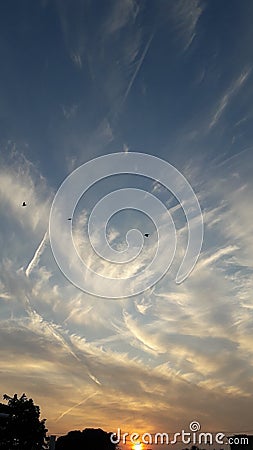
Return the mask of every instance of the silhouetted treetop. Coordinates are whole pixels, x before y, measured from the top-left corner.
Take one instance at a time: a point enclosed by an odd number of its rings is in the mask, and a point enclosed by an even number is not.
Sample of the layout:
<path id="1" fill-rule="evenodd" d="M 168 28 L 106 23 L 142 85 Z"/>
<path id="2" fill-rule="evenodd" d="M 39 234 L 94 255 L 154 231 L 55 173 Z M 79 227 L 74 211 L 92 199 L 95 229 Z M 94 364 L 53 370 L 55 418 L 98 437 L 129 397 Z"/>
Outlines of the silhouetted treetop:
<path id="1" fill-rule="evenodd" d="M 2 397 L 7 401 L 7 405 L 0 403 L 0 411 L 3 415 L 0 421 L 0 450 L 42 450 L 47 448 L 45 439 L 46 437 L 45 419 L 39 421 L 40 413 L 40 407 L 34 404 L 32 399 L 28 399 L 24 393 L 19 399 L 16 393 L 12 398 L 6 394 Z"/>
<path id="2" fill-rule="evenodd" d="M 117 446 L 111 442 L 110 436 L 114 433 L 108 433 L 100 429 L 87 428 L 82 431 L 71 431 L 66 435 L 58 438 L 56 444 L 56 450 L 73 450 L 71 449 L 80 450 L 116 450 Z"/>

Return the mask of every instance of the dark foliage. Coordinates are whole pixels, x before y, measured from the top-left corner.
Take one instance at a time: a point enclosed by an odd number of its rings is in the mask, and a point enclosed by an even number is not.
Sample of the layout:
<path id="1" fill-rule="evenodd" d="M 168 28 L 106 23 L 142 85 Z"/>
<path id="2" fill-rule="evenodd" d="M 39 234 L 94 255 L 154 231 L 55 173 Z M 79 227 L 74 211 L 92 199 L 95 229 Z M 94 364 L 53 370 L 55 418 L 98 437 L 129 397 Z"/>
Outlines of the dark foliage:
<path id="1" fill-rule="evenodd" d="M 0 420 L 0 450 L 42 450 L 47 448 L 45 439 L 47 431 L 45 427 L 45 419 L 39 421 L 40 411 L 39 406 L 34 405 L 33 400 L 27 398 L 24 393 L 19 399 L 16 393 L 13 397 L 6 395 L 2 397 L 8 402 L 7 405 L 0 403 L 0 411 L 1 415 Z"/>
<path id="2" fill-rule="evenodd" d="M 117 446 L 111 442 L 110 437 L 112 433 L 107 433 L 101 429 L 86 428 L 82 431 L 71 431 L 66 435 L 58 438 L 56 444 L 56 450 L 73 450 L 71 449 L 80 450 L 116 450 Z"/>

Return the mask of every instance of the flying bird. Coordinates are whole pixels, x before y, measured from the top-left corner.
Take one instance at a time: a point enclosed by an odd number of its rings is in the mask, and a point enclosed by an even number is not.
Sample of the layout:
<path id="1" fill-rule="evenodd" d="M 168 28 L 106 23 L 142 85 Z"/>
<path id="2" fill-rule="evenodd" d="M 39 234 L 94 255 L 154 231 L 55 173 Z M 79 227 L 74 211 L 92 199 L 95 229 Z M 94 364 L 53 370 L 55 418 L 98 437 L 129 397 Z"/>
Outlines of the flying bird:
<path id="1" fill-rule="evenodd" d="M 23 207 L 27 206 L 26 202 L 24 201 L 22 204 Z"/>
<path id="2" fill-rule="evenodd" d="M 149 237 L 149 233 L 145 233 L 144 235 L 146 238 Z"/>
<path id="3" fill-rule="evenodd" d="M 69 221 L 73 220 L 71 219 L 73 218 L 68 218 Z"/>

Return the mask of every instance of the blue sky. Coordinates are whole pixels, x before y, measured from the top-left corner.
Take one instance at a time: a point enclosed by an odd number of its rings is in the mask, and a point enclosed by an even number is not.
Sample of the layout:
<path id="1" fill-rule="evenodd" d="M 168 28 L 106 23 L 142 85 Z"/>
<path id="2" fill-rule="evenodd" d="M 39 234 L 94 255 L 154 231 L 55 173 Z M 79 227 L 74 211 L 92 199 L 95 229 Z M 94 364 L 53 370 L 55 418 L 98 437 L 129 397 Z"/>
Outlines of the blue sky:
<path id="1" fill-rule="evenodd" d="M 251 430 L 253 369 L 252 364 L 253 325 L 252 280 L 252 140 L 253 60 L 252 1 L 185 0 L 148 2 L 133 0 L 88 1 L 46 0 L 27 2 L 10 1 L 1 4 L 0 25 L 1 72 L 0 77 L 0 134 L 1 166 L 0 170 L 1 234 L 0 302 L 1 366 L 0 376 L 3 393 L 24 392 L 40 405 L 50 431 L 59 433 L 88 426 L 115 429 L 151 431 L 175 431 L 197 419 L 207 431 L 236 431 Z M 108 192 L 127 186 L 142 188 L 155 195 L 168 206 L 178 230 L 180 244 L 172 270 L 153 288 L 138 296 L 118 300 L 98 299 L 75 288 L 63 275 L 54 260 L 47 235 L 49 215 L 53 198 L 66 176 L 82 164 L 96 157 L 121 151 L 147 153 L 161 158 L 173 165 L 186 177 L 195 191 L 203 211 L 205 235 L 199 262 L 189 278 L 179 286 L 174 283 L 173 275 L 178 267 L 185 242 L 184 216 L 171 194 L 149 180 L 136 180 L 134 176 L 111 177 L 96 187 L 80 200 L 73 222 L 76 241 L 84 258 L 91 258 L 86 234 L 87 217 L 93 205 Z M 134 225 L 151 231 L 151 239 L 145 244 L 149 253 L 156 245 L 152 224 L 140 214 L 128 211 L 111 223 L 111 243 L 116 247 L 125 244 L 125 233 Z M 103 273 L 112 274 L 111 268 L 105 264 L 102 268 Z M 25 199 L 27 208 L 20 207 Z"/>

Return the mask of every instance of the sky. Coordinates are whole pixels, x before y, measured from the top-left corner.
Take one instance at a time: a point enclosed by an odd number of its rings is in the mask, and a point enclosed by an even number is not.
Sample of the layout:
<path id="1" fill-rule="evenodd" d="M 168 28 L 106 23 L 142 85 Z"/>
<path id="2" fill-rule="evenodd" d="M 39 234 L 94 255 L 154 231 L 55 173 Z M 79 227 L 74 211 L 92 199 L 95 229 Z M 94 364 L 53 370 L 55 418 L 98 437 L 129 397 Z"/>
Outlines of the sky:
<path id="1" fill-rule="evenodd" d="M 189 423 L 197 419 L 203 431 L 253 432 L 251 417 L 253 405 L 253 301 L 252 180 L 253 96 L 253 5 L 251 1 L 219 0 L 158 0 L 154 1 L 120 0 L 41 0 L 11 1 L 1 3 L 0 24 L 0 203 L 1 207 L 0 236 L 0 315 L 1 363 L 0 376 L 1 394 L 25 393 L 39 405 L 50 433 L 63 434 L 72 429 L 99 427 L 107 431 L 172 432 L 189 428 Z M 97 265 L 87 234 L 88 220 L 93 207 L 108 193 L 125 188 L 138 188 L 156 197 L 166 206 L 175 224 L 179 244 L 171 268 L 158 282 L 144 292 L 123 298 L 98 297 L 80 290 L 61 272 L 52 252 L 48 230 L 51 204 L 63 181 L 77 168 L 95 158 L 123 151 L 126 160 L 134 152 L 156 156 L 174 166 L 192 186 L 201 207 L 204 223 L 204 240 L 198 262 L 189 277 L 182 284 L 176 284 L 175 277 L 187 243 L 186 220 L 181 206 L 175 196 L 157 181 L 135 175 L 118 174 L 99 181 L 80 198 L 70 225 L 80 255 L 106 277 L 115 276 L 115 265 L 105 261 Z M 108 240 L 115 251 L 126 249 L 126 232 L 134 227 L 151 235 L 144 241 L 142 254 L 121 270 L 127 278 L 143 268 L 157 247 L 157 234 L 152 220 L 140 211 L 127 209 L 110 218 L 107 229 Z M 171 236 L 163 234 L 159 237 L 162 247 L 162 260 L 166 261 Z M 60 226 L 58 231 L 64 252 L 68 254 L 67 238 Z M 94 238 L 97 243 L 102 239 L 102 231 L 98 225 Z"/>

